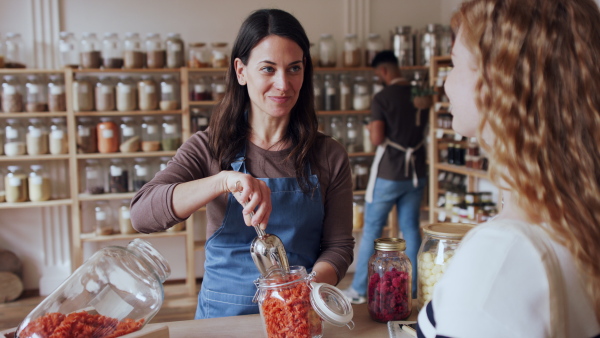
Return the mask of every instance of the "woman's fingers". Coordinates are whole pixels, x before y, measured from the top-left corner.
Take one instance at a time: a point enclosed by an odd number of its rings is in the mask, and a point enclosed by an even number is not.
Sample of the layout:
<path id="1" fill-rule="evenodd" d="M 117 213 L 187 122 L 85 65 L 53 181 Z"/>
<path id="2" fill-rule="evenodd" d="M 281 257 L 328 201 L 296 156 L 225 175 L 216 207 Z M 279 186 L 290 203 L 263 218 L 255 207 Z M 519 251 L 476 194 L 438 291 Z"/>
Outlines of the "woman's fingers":
<path id="1" fill-rule="evenodd" d="M 271 192 L 265 182 L 257 179 L 249 175 L 235 172 L 231 172 L 227 177 L 226 185 L 228 190 L 231 192 L 239 203 L 244 206 L 243 210 L 244 220 L 246 225 L 260 225 L 262 229 L 265 229 L 272 209 L 271 202 Z"/>

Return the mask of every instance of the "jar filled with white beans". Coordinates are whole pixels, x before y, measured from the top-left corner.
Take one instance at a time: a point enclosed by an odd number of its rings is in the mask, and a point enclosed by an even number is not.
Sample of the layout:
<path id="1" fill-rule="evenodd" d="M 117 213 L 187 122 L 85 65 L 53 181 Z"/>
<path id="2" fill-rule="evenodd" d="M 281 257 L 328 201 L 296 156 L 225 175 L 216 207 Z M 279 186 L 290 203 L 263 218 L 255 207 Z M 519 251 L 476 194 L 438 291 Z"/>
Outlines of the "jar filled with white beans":
<path id="1" fill-rule="evenodd" d="M 454 253 L 463 237 L 474 226 L 465 224 L 445 223 L 437 223 L 428 225 L 423 228 L 424 238 L 418 253 L 417 263 L 418 279 L 418 308 L 421 309 L 431 300 L 435 284 L 439 281 L 453 257 Z"/>

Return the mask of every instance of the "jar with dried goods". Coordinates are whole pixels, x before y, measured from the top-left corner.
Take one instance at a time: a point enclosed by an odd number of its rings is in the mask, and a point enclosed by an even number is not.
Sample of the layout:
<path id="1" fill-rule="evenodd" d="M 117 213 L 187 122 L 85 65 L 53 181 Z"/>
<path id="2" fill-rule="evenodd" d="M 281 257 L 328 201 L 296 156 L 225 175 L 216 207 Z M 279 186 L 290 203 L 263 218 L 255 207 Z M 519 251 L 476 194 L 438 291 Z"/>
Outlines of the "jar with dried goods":
<path id="1" fill-rule="evenodd" d="M 119 38 L 117 33 L 112 33 L 106 32 L 104 36 L 102 43 L 102 53 L 103 67 L 106 69 L 122 69 L 124 61 L 123 58 L 123 50 L 121 41 Z"/>
<path id="2" fill-rule="evenodd" d="M 158 33 L 148 33 L 145 41 L 146 53 L 146 57 L 147 67 L 151 69 L 165 68 L 166 58 L 166 53 L 164 45 Z"/>
<path id="3" fill-rule="evenodd" d="M 352 101 L 353 97 L 352 96 L 352 86 L 350 78 L 348 74 L 341 74 L 339 82 L 340 93 L 339 98 L 340 96 L 340 101 L 339 110 L 346 111 L 351 110 L 353 102 Z"/>
<path id="4" fill-rule="evenodd" d="M 98 152 L 103 153 L 111 153 L 119 151 L 119 130 L 117 125 L 112 118 L 108 117 L 102 117 L 97 125 Z"/>
<path id="5" fill-rule="evenodd" d="M 26 134 L 25 129 L 22 125 L 18 119 L 8 119 L 6 123 L 5 132 L 4 152 L 6 156 L 15 156 L 24 155 L 26 151 Z"/>
<path id="6" fill-rule="evenodd" d="M 114 111 L 116 102 L 115 101 L 115 87 L 114 82 L 112 78 L 103 76 L 98 79 L 100 80 L 96 83 L 95 92 L 95 105 L 97 111 Z"/>
<path id="7" fill-rule="evenodd" d="M 48 102 L 46 92 L 46 85 L 38 76 L 34 75 L 27 76 L 27 81 L 25 85 L 26 103 L 25 107 L 27 112 L 44 112 L 48 110 Z"/>
<path id="8" fill-rule="evenodd" d="M 95 220 L 95 235 L 101 236 L 112 235 L 114 231 L 113 224 L 111 217 L 111 210 L 108 201 L 97 201 L 94 208 Z"/>
<path id="9" fill-rule="evenodd" d="M 133 191 L 139 191 L 146 183 L 150 181 L 152 177 L 150 168 L 149 164 L 146 159 L 142 158 L 136 158 L 134 166 L 132 183 L 133 187 Z"/>
<path id="10" fill-rule="evenodd" d="M 123 112 L 128 111 L 132 111 L 137 109 L 137 90 L 136 85 L 134 81 L 131 77 L 127 76 L 122 76 L 116 86 L 116 106 L 117 110 Z"/>
<path id="11" fill-rule="evenodd" d="M 5 128 L 1 122 L 0 125 L 0 155 L 3 155 L 4 153 L 5 134 Z"/>
<path id="12" fill-rule="evenodd" d="M 354 168 L 354 171 L 356 175 L 356 189 L 359 190 L 366 190 L 369 177 L 369 167 L 365 161 L 358 161 Z"/>
<path id="13" fill-rule="evenodd" d="M 370 106 L 370 101 L 371 97 L 369 93 L 369 90 L 367 82 L 365 78 L 361 76 L 355 77 L 354 88 L 353 106 L 354 110 L 368 110 Z"/>
<path id="14" fill-rule="evenodd" d="M 28 200 L 28 185 L 27 176 L 19 165 L 13 165 L 7 167 L 8 171 L 5 177 L 5 188 L 6 202 L 11 203 L 24 202 Z"/>
<path id="15" fill-rule="evenodd" d="M 164 116 L 162 126 L 161 145 L 163 151 L 172 151 L 176 150 L 181 144 L 181 132 L 180 128 L 179 123 L 174 116 Z"/>
<path id="16" fill-rule="evenodd" d="M 361 49 L 358 40 L 357 34 L 347 34 L 345 37 L 344 42 L 343 63 L 344 67 L 359 67 L 361 64 Z"/>
<path id="17" fill-rule="evenodd" d="M 149 110 L 156 110 L 158 107 L 158 88 L 156 83 L 151 76 L 147 75 L 142 76 L 138 83 L 138 105 L 140 110 L 148 111 Z"/>
<path id="18" fill-rule="evenodd" d="M 184 43 L 179 33 L 168 33 L 166 41 L 166 60 L 167 68 L 177 68 L 184 67 L 185 63 L 184 48 Z"/>
<path id="19" fill-rule="evenodd" d="M 159 166 L 159 171 L 161 171 L 165 169 L 167 167 L 168 163 L 171 159 L 172 158 L 166 157 L 162 157 L 158 160 L 160 161 Z"/>
<path id="20" fill-rule="evenodd" d="M 209 123 L 210 113 L 207 109 L 197 108 L 191 108 L 191 130 L 193 134 L 199 131 L 203 131 L 207 129 Z"/>
<path id="21" fill-rule="evenodd" d="M 130 215 L 130 200 L 123 200 L 120 205 L 118 213 L 120 233 L 123 234 L 133 234 L 138 232 L 133 228 Z"/>
<path id="22" fill-rule="evenodd" d="M 315 109 L 316 111 L 320 111 L 324 110 L 323 85 L 322 80 L 320 75 L 314 73 L 313 78 L 314 103 Z"/>
<path id="23" fill-rule="evenodd" d="M 146 55 L 143 51 L 143 43 L 138 33 L 129 32 L 125 34 L 124 47 L 124 52 L 123 56 L 124 60 L 124 68 L 129 69 L 139 69 L 144 68 L 145 64 L 145 59 Z"/>
<path id="24" fill-rule="evenodd" d="M 319 42 L 319 67 L 335 67 L 337 62 L 337 58 L 336 43 L 331 34 L 321 34 Z"/>
<path id="25" fill-rule="evenodd" d="M 324 110 L 329 111 L 337 110 L 339 101 L 338 96 L 337 84 L 335 80 L 335 75 L 331 74 L 326 74 L 324 82 L 325 95 L 324 100 Z"/>
<path id="26" fill-rule="evenodd" d="M 364 222 L 364 210 L 365 204 L 364 197 L 362 196 L 357 195 L 353 196 L 353 230 L 360 230 L 363 228 Z"/>
<path id="27" fill-rule="evenodd" d="M 79 49 L 78 42 L 74 34 L 70 32 L 60 32 L 59 47 L 60 56 L 60 60 L 62 67 L 71 68 L 77 69 L 79 65 Z"/>
<path id="28" fill-rule="evenodd" d="M 122 159 L 117 158 L 115 159 L 111 159 L 111 163 L 109 169 L 109 193 L 124 193 L 129 191 L 129 177 L 128 173 L 127 166 Z"/>
<path id="29" fill-rule="evenodd" d="M 66 102 L 65 85 L 62 76 L 56 75 L 51 75 L 49 78 L 50 80 L 48 84 L 48 107 L 50 112 L 66 112 Z"/>
<path id="30" fill-rule="evenodd" d="M 8 113 L 15 112 L 19 112 L 23 111 L 23 98 L 21 85 L 16 77 L 11 75 L 6 75 L 8 76 L 4 76 L 4 81 L 2 84 L 2 93 L 1 98 L 2 108 L 3 112 Z"/>
<path id="31" fill-rule="evenodd" d="M 0 179 L 0 203 L 2 203 L 6 201 L 6 194 L 5 185 L 5 181 L 4 179 Z M 0 174 L 0 176 L 4 176 L 2 175 Z"/>
<path id="32" fill-rule="evenodd" d="M 105 183 L 103 171 L 101 166 L 98 160 L 94 159 L 86 160 L 85 171 L 85 192 L 89 194 L 103 194 L 105 191 Z"/>
<path id="33" fill-rule="evenodd" d="M 68 145 L 67 130 L 64 118 L 53 118 L 51 121 L 50 131 L 49 138 L 49 149 L 51 154 L 55 155 L 62 154 L 66 154 L 68 151 Z"/>
<path id="34" fill-rule="evenodd" d="M 29 124 L 27 128 L 26 139 L 26 150 L 28 155 L 34 155 L 49 154 L 49 136 L 48 131 L 45 124 L 41 119 L 35 118 L 29 119 Z"/>
<path id="35" fill-rule="evenodd" d="M 203 68 L 212 66 L 211 54 L 207 47 L 205 43 L 193 43 L 188 46 L 189 53 L 188 68 Z"/>
<path id="36" fill-rule="evenodd" d="M 10 32 L 6 34 L 6 40 L 4 41 L 5 51 L 5 68 L 26 68 L 26 61 L 25 46 L 21 34 L 17 33 Z"/>
<path id="37" fill-rule="evenodd" d="M 211 44 L 212 48 L 212 57 L 211 59 L 213 68 L 224 68 L 228 67 L 229 62 L 228 57 L 229 52 L 228 48 L 228 44 L 224 42 L 215 42 Z"/>
<path id="38" fill-rule="evenodd" d="M 159 151 L 161 146 L 161 135 L 160 126 L 155 117 L 149 116 L 143 117 L 142 130 L 141 146 L 143 152 Z"/>
<path id="39" fill-rule="evenodd" d="M 213 79 L 211 86 L 212 84 L 212 99 L 215 101 L 220 101 L 224 98 L 226 90 L 226 87 L 225 80 L 224 76 L 214 76 Z"/>
<path id="40" fill-rule="evenodd" d="M 73 81 L 73 110 L 77 112 L 84 111 L 90 111 L 94 110 L 94 91 L 92 83 L 86 78 L 78 78 Z"/>
<path id="41" fill-rule="evenodd" d="M 377 54 L 385 49 L 384 41 L 379 34 L 375 33 L 370 33 L 367 38 L 365 55 L 366 67 L 370 67 L 374 58 Z"/>
<path id="42" fill-rule="evenodd" d="M 96 125 L 90 117 L 82 117 L 78 119 L 77 128 L 77 136 L 76 140 L 78 153 L 93 153 L 97 152 L 97 138 Z"/>
<path id="43" fill-rule="evenodd" d="M 360 136 L 360 127 L 357 120 L 355 116 L 348 116 L 346 120 L 346 129 L 345 146 L 348 153 L 353 153 L 361 151 Z"/>
<path id="44" fill-rule="evenodd" d="M 80 67 L 84 69 L 96 69 L 100 68 L 102 59 L 101 52 L 101 45 L 95 33 L 84 32 L 80 41 Z"/>
<path id="45" fill-rule="evenodd" d="M 121 141 L 120 142 L 119 150 L 124 153 L 136 152 L 140 150 L 140 145 L 141 140 L 139 128 L 137 124 L 132 117 L 123 117 L 121 121 L 120 128 Z"/>
<path id="46" fill-rule="evenodd" d="M 190 101 L 207 101 L 212 99 L 211 87 L 209 83 L 206 78 L 202 77 L 197 78 L 192 80 L 191 86 L 191 90 Z"/>
<path id="47" fill-rule="evenodd" d="M 160 85 L 161 93 L 161 99 L 159 104 L 161 111 L 170 111 L 177 110 L 179 107 L 180 96 L 179 93 L 179 86 L 173 75 L 163 75 Z"/>
<path id="48" fill-rule="evenodd" d="M 343 122 L 339 117 L 331 117 L 330 122 L 330 136 L 343 145 L 345 142 L 344 136 L 345 134 L 345 130 Z"/>
<path id="49" fill-rule="evenodd" d="M 33 202 L 46 201 L 50 199 L 51 195 L 51 184 L 50 177 L 41 165 L 31 165 L 31 171 L 28 178 L 28 183 L 29 199 Z"/>

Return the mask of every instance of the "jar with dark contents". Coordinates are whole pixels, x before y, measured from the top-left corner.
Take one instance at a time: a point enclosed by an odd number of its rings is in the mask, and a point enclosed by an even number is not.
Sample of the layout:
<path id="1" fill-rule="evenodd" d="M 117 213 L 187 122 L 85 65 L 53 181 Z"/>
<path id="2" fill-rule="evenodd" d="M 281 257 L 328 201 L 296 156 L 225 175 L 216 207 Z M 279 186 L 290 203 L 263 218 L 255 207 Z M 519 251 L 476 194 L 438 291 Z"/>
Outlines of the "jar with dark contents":
<path id="1" fill-rule="evenodd" d="M 110 193 L 125 193 L 129 191 L 129 179 L 127 167 L 123 160 L 118 158 L 114 159 L 111 159 L 109 170 L 109 189 Z"/>
<path id="2" fill-rule="evenodd" d="M 356 190 L 366 190 L 368 182 L 369 176 L 369 167 L 366 162 L 362 161 L 358 161 L 355 166 L 354 168 L 354 172 L 356 175 Z"/>
<path id="3" fill-rule="evenodd" d="M 166 63 L 166 53 L 164 45 L 158 33 L 148 33 L 145 41 L 146 53 L 146 58 L 147 68 L 153 69 L 164 68 Z"/>
<path id="4" fill-rule="evenodd" d="M 145 158 L 136 158 L 134 166 L 132 183 L 133 187 L 133 191 L 138 191 L 152 178 L 152 174 L 150 169 L 149 164 Z"/>
<path id="5" fill-rule="evenodd" d="M 215 101 L 220 101 L 224 98 L 226 90 L 225 77 L 223 76 L 215 76 L 213 77 L 212 88 L 212 99 Z"/>
<path id="6" fill-rule="evenodd" d="M 101 45 L 95 33 L 84 32 L 80 41 L 80 60 L 79 64 L 82 69 L 96 69 L 100 68 L 102 62 L 101 51 Z"/>
<path id="7" fill-rule="evenodd" d="M 8 76 L 4 76 L 4 81 L 2 84 L 2 93 L 1 98 L 2 108 L 3 112 L 8 113 L 15 112 L 19 112 L 23 111 L 23 98 L 21 85 L 16 77 L 11 75 L 6 75 Z"/>
<path id="8" fill-rule="evenodd" d="M 102 42 L 102 53 L 103 67 L 106 69 L 122 69 L 124 61 L 123 58 L 123 50 L 121 41 L 119 38 L 117 33 L 105 33 L 104 38 Z"/>
<path id="9" fill-rule="evenodd" d="M 212 99 L 211 87 L 209 83 L 206 78 L 202 77 L 198 77 L 192 81 L 191 87 L 190 100 L 193 101 L 208 101 Z"/>
<path id="10" fill-rule="evenodd" d="M 34 75 L 27 76 L 27 81 L 25 85 L 26 103 L 25 107 L 27 112 L 44 112 L 48 110 L 48 102 L 46 92 L 47 86 L 38 76 Z"/>
<path id="11" fill-rule="evenodd" d="M 54 112 L 66 112 L 66 102 L 65 85 L 62 76 L 56 75 L 51 75 L 49 78 L 50 80 L 48 84 L 48 105 L 49 111 Z"/>
<path id="12" fill-rule="evenodd" d="M 102 169 L 103 168 L 100 164 L 98 160 L 94 159 L 87 159 L 85 165 L 85 192 L 89 194 L 103 194 L 105 191 L 105 176 Z"/>
<path id="13" fill-rule="evenodd" d="M 144 68 L 146 55 L 143 51 L 143 42 L 138 33 L 129 32 L 125 34 L 124 47 L 124 51 L 123 56 L 125 69 L 139 69 Z"/>
<path id="14" fill-rule="evenodd" d="M 346 111 L 351 110 L 353 102 L 352 101 L 352 85 L 351 80 L 348 74 L 341 74 L 339 82 L 340 94 L 340 101 L 339 110 Z"/>
<path id="15" fill-rule="evenodd" d="M 77 150 L 78 153 L 93 153 L 97 152 L 97 145 L 96 126 L 91 117 L 82 117 L 78 119 L 77 126 L 77 132 L 76 136 Z"/>
<path id="16" fill-rule="evenodd" d="M 109 77 L 102 76 L 96 84 L 95 91 L 95 105 L 97 111 L 114 111 L 116 103 L 115 98 L 115 87 L 113 79 Z"/>
<path id="17" fill-rule="evenodd" d="M 316 111 L 320 111 L 324 110 L 323 86 L 322 80 L 320 75 L 314 73 L 313 78 L 314 103 L 315 109 Z"/>
<path id="18" fill-rule="evenodd" d="M 199 131 L 203 131 L 207 129 L 209 123 L 210 113 L 207 109 L 197 108 L 191 108 L 191 130 L 193 134 Z"/>
<path id="19" fill-rule="evenodd" d="M 188 48 L 189 52 L 189 56 L 188 65 L 189 68 L 204 68 L 212 66 L 211 56 L 211 52 L 207 48 L 205 43 L 191 43 Z"/>
<path id="20" fill-rule="evenodd" d="M 177 68 L 184 67 L 185 63 L 184 48 L 184 43 L 179 33 L 168 33 L 166 41 L 166 62 L 167 68 Z"/>

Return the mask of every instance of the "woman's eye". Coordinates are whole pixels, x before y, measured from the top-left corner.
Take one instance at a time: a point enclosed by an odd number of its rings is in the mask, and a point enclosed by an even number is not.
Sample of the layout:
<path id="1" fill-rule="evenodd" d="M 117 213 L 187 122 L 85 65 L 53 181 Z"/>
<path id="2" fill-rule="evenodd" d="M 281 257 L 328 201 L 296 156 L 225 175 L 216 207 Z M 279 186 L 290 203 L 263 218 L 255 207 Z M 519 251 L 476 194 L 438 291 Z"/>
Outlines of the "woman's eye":
<path id="1" fill-rule="evenodd" d="M 274 68 L 269 66 L 264 66 L 266 67 L 261 68 L 261 71 L 268 72 L 266 73 L 270 73 L 274 72 Z"/>
<path id="2" fill-rule="evenodd" d="M 296 72 L 300 72 L 302 69 L 302 67 L 298 66 L 294 66 L 290 68 L 290 71 L 296 73 Z"/>

